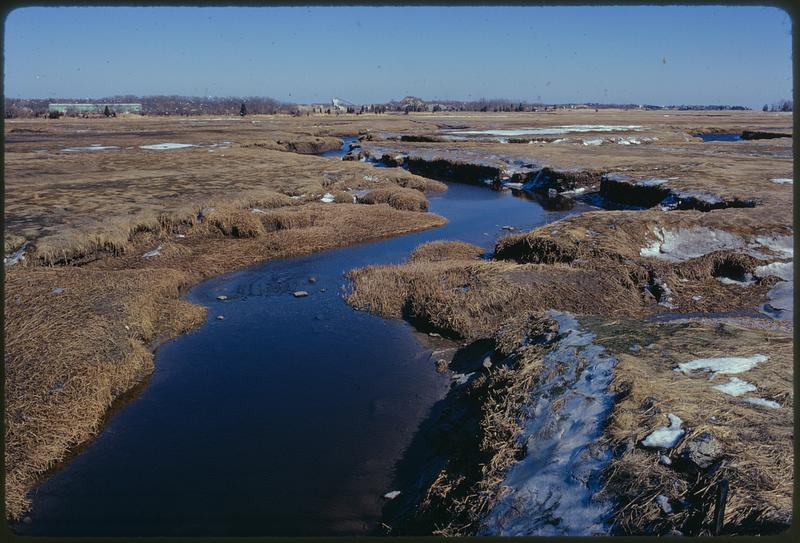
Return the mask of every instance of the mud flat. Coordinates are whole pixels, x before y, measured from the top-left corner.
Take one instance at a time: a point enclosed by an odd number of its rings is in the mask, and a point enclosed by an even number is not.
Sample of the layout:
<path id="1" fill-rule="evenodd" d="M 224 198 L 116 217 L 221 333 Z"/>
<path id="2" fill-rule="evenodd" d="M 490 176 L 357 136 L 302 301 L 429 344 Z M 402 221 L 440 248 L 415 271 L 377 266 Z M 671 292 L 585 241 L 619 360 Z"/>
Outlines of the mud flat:
<path id="1" fill-rule="evenodd" d="M 568 111 L 526 114 L 280 117 L 7 122 L 6 127 L 6 506 L 11 518 L 20 518 L 30 505 L 29 490 L 76 446 L 96 434 L 109 404 L 153 372 L 152 344 L 204 323 L 205 310 L 179 298 L 188 286 L 208 277 L 266 260 L 308 253 L 442 225 L 444 219 L 426 211 L 427 196 L 445 188 L 440 181 L 485 184 L 564 206 L 594 204 L 596 211 L 573 215 L 530 231 L 515 231 L 498 241 L 490 259 L 475 258 L 485 250 L 446 245 L 420 251 L 406 264 L 368 266 L 352 271 L 351 305 L 389 317 L 403 317 L 427 331 L 471 344 L 455 355 L 453 387 L 425 420 L 398 467 L 397 498 L 386 503 L 385 521 L 390 533 L 495 534 L 678 533 L 768 534 L 791 525 L 792 348 L 793 202 L 791 138 L 704 142 L 697 133 L 791 132 L 791 116 L 756 112 L 693 113 Z M 565 512 L 532 491 L 566 474 L 578 483 L 547 488 L 574 506 Z M 360 136 L 349 161 L 303 154 L 334 151 L 355 133 Z M 551 457 L 527 457 L 558 434 L 568 436 L 573 448 L 556 446 Z M 554 470 L 535 468 L 571 455 L 585 460 Z M 666 314 L 705 317 L 655 322 L 647 319 Z M 430 448 L 449 436 L 458 446 Z M 542 417 L 553 422 L 541 429 L 533 421 Z M 733 321 L 722 314 L 748 314 Z M 580 398 L 597 396 L 597 406 Z"/>

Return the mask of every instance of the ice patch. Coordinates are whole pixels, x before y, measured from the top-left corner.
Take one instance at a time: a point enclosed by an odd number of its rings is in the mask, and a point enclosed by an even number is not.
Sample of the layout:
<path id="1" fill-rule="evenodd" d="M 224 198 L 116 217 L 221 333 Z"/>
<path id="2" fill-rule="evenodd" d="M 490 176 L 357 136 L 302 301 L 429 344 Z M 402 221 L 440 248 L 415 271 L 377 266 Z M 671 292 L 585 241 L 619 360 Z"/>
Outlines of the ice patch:
<path id="1" fill-rule="evenodd" d="M 584 139 L 583 141 L 583 145 L 588 145 L 586 146 L 593 145 L 600 145 L 605 141 L 601 138 L 594 138 L 592 139 Z"/>
<path id="2" fill-rule="evenodd" d="M 762 306 L 761 311 L 766 314 L 775 319 L 793 321 L 793 281 L 780 281 L 768 292 L 768 302 Z"/>
<path id="3" fill-rule="evenodd" d="M 640 256 L 656 258 L 673 262 L 680 262 L 699 257 L 718 250 L 724 250 L 743 249 L 745 245 L 744 240 L 740 237 L 721 230 L 717 230 L 704 227 L 699 227 L 690 229 L 680 228 L 676 230 L 671 230 L 660 227 L 654 227 L 653 232 L 656 239 L 640 250 Z"/>
<path id="4" fill-rule="evenodd" d="M 21 261 L 25 259 L 24 254 L 30 242 L 26 241 L 20 246 L 21 247 L 11 254 L 11 255 L 4 257 L 4 266 L 8 267 L 15 265 Z"/>
<path id="5" fill-rule="evenodd" d="M 746 273 L 743 281 L 732 279 L 728 277 L 723 276 L 715 277 L 718 281 L 724 284 L 731 285 L 737 285 L 741 287 L 747 287 L 753 285 L 755 281 L 750 273 Z"/>
<path id="6" fill-rule="evenodd" d="M 746 398 L 744 401 L 751 404 L 772 409 L 778 409 L 781 407 L 780 404 L 774 401 L 761 398 L 756 398 L 750 397 L 752 398 Z"/>
<path id="7" fill-rule="evenodd" d="M 646 187 L 653 187 L 660 186 L 664 184 L 668 183 L 668 179 L 652 178 L 641 180 L 636 183 L 636 185 Z"/>
<path id="8" fill-rule="evenodd" d="M 394 490 L 394 491 L 387 492 L 387 493 L 383 495 L 384 498 L 388 500 L 392 500 L 398 497 L 401 493 L 401 491 Z"/>
<path id="9" fill-rule="evenodd" d="M 731 357 L 705 358 L 697 359 L 684 363 L 679 364 L 676 371 L 680 371 L 686 374 L 694 370 L 701 370 L 710 371 L 716 374 L 736 374 L 746 372 L 753 368 L 758 364 L 768 360 L 768 356 L 757 354 L 749 357 Z"/>
<path id="10" fill-rule="evenodd" d="M 774 252 L 782 253 L 788 256 L 793 256 L 793 236 L 756 236 L 755 242 L 769 249 Z"/>
<path id="11" fill-rule="evenodd" d="M 713 388 L 731 396 L 740 396 L 748 392 L 756 391 L 757 387 L 749 382 L 734 377 L 727 383 L 713 386 Z"/>
<path id="12" fill-rule="evenodd" d="M 119 146 L 104 146 L 100 144 L 93 144 L 86 147 L 81 147 L 65 148 L 60 150 L 63 152 L 71 152 L 94 151 L 99 151 L 113 149 L 119 149 Z"/>
<path id="13" fill-rule="evenodd" d="M 756 267 L 754 271 L 757 277 L 762 277 L 775 276 L 787 281 L 793 280 L 793 261 L 788 262 L 774 262 L 769 264 Z"/>
<path id="14" fill-rule="evenodd" d="M 321 199 L 320 201 L 326 203 L 331 203 L 335 201 L 335 197 L 334 195 L 330 193 L 326 193 Z"/>
<path id="15" fill-rule="evenodd" d="M 161 256 L 161 251 L 163 247 L 164 246 L 160 245 L 155 249 L 147 252 L 143 254 L 144 259 L 145 258 L 153 258 L 151 257 Z"/>
<path id="16" fill-rule="evenodd" d="M 658 448 L 667 449 L 675 446 L 685 433 L 681 428 L 683 422 L 680 418 L 669 412 L 668 416 L 670 423 L 669 427 L 659 427 L 651 433 L 641 442 L 643 446 L 651 448 Z"/>
<path id="17" fill-rule="evenodd" d="M 771 182 L 778 184 L 793 184 L 793 178 L 775 178 L 771 179 Z"/>
<path id="18" fill-rule="evenodd" d="M 662 510 L 666 514 L 670 514 L 674 511 L 669 503 L 669 499 L 666 496 L 660 495 L 656 497 L 656 501 Z"/>
<path id="19" fill-rule="evenodd" d="M 466 374 L 458 373 L 453 373 L 451 377 L 453 383 L 457 385 L 461 385 L 466 384 L 472 375 L 474 375 L 474 371 Z"/>
<path id="20" fill-rule="evenodd" d="M 510 136 L 537 135 L 554 135 L 571 133 L 576 132 L 606 132 L 617 131 L 640 130 L 642 127 L 638 125 L 564 125 L 560 126 L 543 128 L 535 128 L 511 130 L 473 130 L 451 131 L 450 134 L 473 135 Z"/>
<path id="21" fill-rule="evenodd" d="M 483 535 L 527 536 L 608 534 L 612 503 L 600 497 L 601 475 L 611 457 L 610 451 L 603 443 L 603 426 L 614 402 L 607 390 L 617 361 L 601 346 L 593 343 L 594 335 L 581 330 L 576 319 L 568 313 L 549 311 L 548 316 L 558 322 L 560 341 L 543 359 L 542 381 L 532 390 L 520 439 L 525 441 L 526 456 L 508 469 L 503 485 L 508 490 L 483 520 L 479 533 Z"/>
<path id="22" fill-rule="evenodd" d="M 191 147 L 195 147 L 195 144 L 175 143 L 160 143 L 158 144 L 141 145 L 139 146 L 141 149 L 154 150 L 163 150 L 183 148 Z"/>

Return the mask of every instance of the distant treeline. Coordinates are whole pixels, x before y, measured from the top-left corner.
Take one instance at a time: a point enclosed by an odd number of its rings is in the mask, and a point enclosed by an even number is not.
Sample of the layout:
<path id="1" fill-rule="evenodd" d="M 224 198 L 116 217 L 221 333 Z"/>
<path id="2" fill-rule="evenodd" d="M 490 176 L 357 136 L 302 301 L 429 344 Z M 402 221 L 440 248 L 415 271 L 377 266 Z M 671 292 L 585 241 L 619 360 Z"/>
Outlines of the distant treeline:
<path id="1" fill-rule="evenodd" d="M 246 103 L 247 114 L 298 113 L 297 105 L 283 102 L 267 97 L 191 97 L 171 95 L 167 96 L 148 96 L 142 97 L 130 95 L 93 99 L 50 98 L 46 99 L 21 99 L 5 98 L 5 118 L 48 116 L 49 103 L 141 103 L 143 115 L 231 115 L 240 113 L 242 103 Z"/>
<path id="2" fill-rule="evenodd" d="M 748 110 L 748 107 L 725 105 L 673 105 L 580 103 L 560 104 L 549 104 L 503 99 L 482 99 L 471 101 L 445 100 L 425 100 L 411 96 L 383 103 L 359 105 L 334 101 L 327 103 L 305 105 L 283 102 L 267 97 L 191 97 L 171 95 L 143 96 L 124 95 L 95 99 L 71 99 L 67 98 L 31 99 L 4 98 L 5 118 L 48 117 L 48 103 L 141 103 L 143 115 L 228 115 L 249 114 L 273 114 L 278 113 L 300 115 L 315 113 L 320 114 L 357 113 L 466 111 L 471 112 L 517 112 L 546 111 L 560 109 L 599 109 L 694 110 Z M 770 106 L 764 105 L 763 111 L 792 111 L 792 101 L 783 100 Z"/>
<path id="3" fill-rule="evenodd" d="M 765 104 L 762 109 L 762 111 L 768 111 L 793 112 L 793 100 L 782 100 L 772 104 Z"/>
<path id="4" fill-rule="evenodd" d="M 514 101 L 506 99 L 488 99 L 484 98 L 473 101 L 458 101 L 454 100 L 432 101 L 426 101 L 416 97 L 409 96 L 399 101 L 391 101 L 384 105 L 388 111 L 430 111 L 434 112 L 441 111 L 509 112 L 545 111 L 559 109 L 638 109 L 659 110 L 663 109 L 684 110 L 746 110 L 751 109 L 743 106 L 719 105 L 671 105 L 667 106 L 644 104 L 575 103 L 559 104 L 547 104 L 538 102 Z"/>

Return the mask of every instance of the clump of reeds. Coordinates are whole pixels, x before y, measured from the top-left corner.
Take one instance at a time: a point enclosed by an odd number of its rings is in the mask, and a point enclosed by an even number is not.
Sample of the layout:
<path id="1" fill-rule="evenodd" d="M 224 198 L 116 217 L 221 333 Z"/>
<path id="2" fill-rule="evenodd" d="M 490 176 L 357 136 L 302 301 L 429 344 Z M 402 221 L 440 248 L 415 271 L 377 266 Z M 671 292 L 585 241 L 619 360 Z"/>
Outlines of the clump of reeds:
<path id="1" fill-rule="evenodd" d="M 400 187 L 375 188 L 359 200 L 366 204 L 376 204 L 385 203 L 396 209 L 415 211 L 426 211 L 429 205 L 428 201 L 422 193 L 416 190 Z"/>

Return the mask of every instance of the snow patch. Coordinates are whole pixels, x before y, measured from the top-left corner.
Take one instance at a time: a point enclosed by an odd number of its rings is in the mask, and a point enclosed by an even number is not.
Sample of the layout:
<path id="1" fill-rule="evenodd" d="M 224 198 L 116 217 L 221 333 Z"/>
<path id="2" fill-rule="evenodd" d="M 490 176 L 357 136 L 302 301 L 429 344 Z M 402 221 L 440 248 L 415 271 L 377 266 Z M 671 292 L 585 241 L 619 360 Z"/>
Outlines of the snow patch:
<path id="1" fill-rule="evenodd" d="M 460 373 L 453 373 L 451 377 L 453 383 L 457 385 L 461 385 L 466 384 L 472 375 L 474 375 L 474 372 L 464 374 Z"/>
<path id="2" fill-rule="evenodd" d="M 86 147 L 81 147 L 65 148 L 60 150 L 63 152 L 71 152 L 94 151 L 99 151 L 113 149 L 119 149 L 119 146 L 104 146 L 100 144 L 93 144 Z"/>
<path id="3" fill-rule="evenodd" d="M 754 271 L 757 277 L 762 277 L 775 276 L 787 281 L 793 280 L 793 261 L 787 262 L 774 262 L 769 264 L 756 267 Z"/>
<path id="4" fill-rule="evenodd" d="M 713 388 L 731 396 L 740 396 L 748 392 L 756 391 L 757 387 L 749 382 L 734 377 L 727 383 L 713 386 Z"/>
<path id="5" fill-rule="evenodd" d="M 662 510 L 666 514 L 670 514 L 674 511 L 669 503 L 669 499 L 664 495 L 660 495 L 656 497 L 656 501 Z"/>
<path id="6" fill-rule="evenodd" d="M 749 357 L 730 357 L 708 358 L 695 359 L 685 363 L 678 364 L 676 371 L 680 371 L 686 374 L 694 370 L 701 370 L 713 372 L 715 374 L 736 374 L 748 371 L 757 365 L 768 360 L 768 356 L 760 354 L 756 354 Z"/>
<path id="7" fill-rule="evenodd" d="M 195 147 L 195 144 L 177 143 L 160 143 L 158 144 L 141 145 L 139 146 L 141 149 L 154 150 L 163 150 L 183 148 L 191 147 Z"/>
<path id="8" fill-rule="evenodd" d="M 450 134 L 473 135 L 510 136 L 537 135 L 554 135 L 571 133 L 576 132 L 606 132 L 619 131 L 640 130 L 642 127 L 638 125 L 563 125 L 561 126 L 542 128 L 534 128 L 511 130 L 500 130 L 496 129 L 488 130 L 471 130 L 451 131 Z"/>
<path id="9" fill-rule="evenodd" d="M 782 253 L 788 256 L 793 256 L 793 236 L 786 236 L 788 235 L 780 236 L 775 235 L 773 236 L 758 236 L 755 238 L 755 242 L 763 246 L 776 253 Z"/>
<path id="10" fill-rule="evenodd" d="M 778 184 L 793 184 L 793 178 L 775 178 L 771 179 L 771 182 Z"/>
<path id="11" fill-rule="evenodd" d="M 745 402 L 762 407 L 773 409 L 778 409 L 781 407 L 780 404 L 774 401 L 761 398 L 756 398 L 752 397 L 750 398 L 746 398 Z"/>
<path id="12" fill-rule="evenodd" d="M 158 256 L 161 256 L 161 251 L 163 247 L 164 246 L 160 245 L 157 248 L 147 252 L 143 254 L 144 259 L 145 258 L 150 258 Z"/>
<path id="13" fill-rule="evenodd" d="M 15 265 L 21 261 L 25 259 L 24 254 L 30 242 L 26 241 L 14 252 L 8 256 L 4 257 L 4 266 L 8 267 Z"/>
<path id="14" fill-rule="evenodd" d="M 737 285 L 741 287 L 747 287 L 753 285 L 755 282 L 751 274 L 747 273 L 744 276 L 744 280 L 742 281 L 723 276 L 715 277 L 718 281 L 724 284 L 731 285 Z"/>
<path id="15" fill-rule="evenodd" d="M 780 281 L 768 292 L 768 302 L 762 306 L 761 312 L 766 314 L 775 319 L 793 321 L 793 281 Z"/>
<path id="16" fill-rule="evenodd" d="M 601 138 L 593 138 L 591 139 L 584 139 L 583 141 L 583 145 L 588 145 L 586 146 L 592 145 L 597 146 L 595 145 L 600 145 L 605 141 Z"/>
<path id="17" fill-rule="evenodd" d="M 326 193 L 321 199 L 320 201 L 326 203 L 330 203 L 334 202 L 335 198 L 335 196 L 334 195 L 330 193 Z"/>
<path id="18" fill-rule="evenodd" d="M 721 230 L 717 230 L 704 227 L 698 227 L 689 229 L 683 228 L 672 230 L 661 227 L 655 227 L 652 232 L 656 239 L 640 250 L 640 256 L 655 258 L 673 262 L 680 262 L 699 257 L 718 250 L 744 249 L 745 245 L 744 240 L 740 237 Z"/>
<path id="19" fill-rule="evenodd" d="M 659 427 L 651 433 L 641 442 L 643 446 L 651 448 L 658 448 L 667 449 L 675 446 L 685 433 L 681 427 L 683 422 L 680 418 L 670 412 L 667 416 L 670 422 L 669 426 Z"/>

